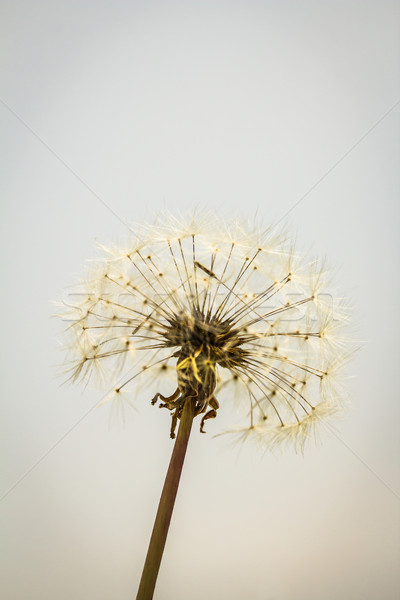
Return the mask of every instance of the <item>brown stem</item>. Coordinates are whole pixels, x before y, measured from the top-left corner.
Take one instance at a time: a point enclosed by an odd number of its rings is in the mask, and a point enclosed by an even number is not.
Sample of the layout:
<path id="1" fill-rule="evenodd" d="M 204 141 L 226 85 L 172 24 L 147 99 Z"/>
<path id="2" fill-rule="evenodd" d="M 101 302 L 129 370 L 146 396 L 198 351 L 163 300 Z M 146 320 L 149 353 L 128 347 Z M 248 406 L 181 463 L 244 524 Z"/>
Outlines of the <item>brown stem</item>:
<path id="1" fill-rule="evenodd" d="M 183 409 L 178 432 L 161 496 L 145 562 L 137 595 L 136 600 L 150 600 L 152 599 L 167 536 L 172 513 L 178 488 L 184 460 L 191 430 L 194 413 L 194 405 L 192 399 L 187 399 Z"/>

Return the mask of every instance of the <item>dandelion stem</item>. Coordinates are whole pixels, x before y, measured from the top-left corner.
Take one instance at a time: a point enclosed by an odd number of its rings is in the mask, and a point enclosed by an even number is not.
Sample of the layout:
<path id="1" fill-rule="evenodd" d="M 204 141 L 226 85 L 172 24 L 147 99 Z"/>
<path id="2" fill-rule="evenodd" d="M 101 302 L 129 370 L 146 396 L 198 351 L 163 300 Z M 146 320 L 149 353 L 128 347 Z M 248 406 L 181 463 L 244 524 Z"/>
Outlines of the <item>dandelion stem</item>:
<path id="1" fill-rule="evenodd" d="M 187 399 L 183 409 L 178 432 L 164 484 L 151 537 L 147 554 L 137 595 L 136 600 L 152 600 L 155 586 L 165 545 L 173 509 L 178 488 L 181 474 L 194 416 L 194 405 L 192 399 Z"/>

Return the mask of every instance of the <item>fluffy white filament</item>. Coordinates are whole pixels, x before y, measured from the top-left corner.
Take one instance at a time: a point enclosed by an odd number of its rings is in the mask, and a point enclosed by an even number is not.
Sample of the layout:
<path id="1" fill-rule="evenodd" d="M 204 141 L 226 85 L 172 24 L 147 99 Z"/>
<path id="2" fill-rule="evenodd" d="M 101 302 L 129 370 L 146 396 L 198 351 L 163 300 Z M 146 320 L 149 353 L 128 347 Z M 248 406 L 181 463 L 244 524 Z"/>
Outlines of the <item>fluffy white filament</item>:
<path id="1" fill-rule="evenodd" d="M 91 266 L 86 281 L 81 284 L 63 316 L 69 323 L 71 361 L 70 376 L 73 381 L 97 374 L 113 391 L 109 398 L 137 398 L 140 384 L 140 401 L 150 401 L 156 392 L 171 394 L 177 381 L 177 353 L 180 347 L 166 343 L 166 330 L 173 317 L 195 320 L 193 307 L 197 307 L 205 319 L 229 320 L 236 334 L 218 350 L 223 359 L 210 362 L 209 368 L 215 372 L 217 383 L 214 395 L 222 406 L 236 404 L 242 423 L 231 430 L 242 439 L 252 438 L 270 446 L 289 441 L 301 449 L 320 420 L 330 416 L 341 407 L 342 393 L 339 389 L 340 370 L 348 355 L 348 343 L 342 332 L 345 315 L 329 292 L 324 271 L 316 262 L 301 262 L 282 236 L 237 222 L 228 224 L 207 213 L 204 218 L 185 223 L 165 216 L 153 225 L 145 228 L 124 248 L 103 248 L 104 257 Z M 235 340 L 247 357 L 242 363 L 229 361 Z M 195 371 L 203 351 L 202 346 L 191 360 Z M 215 428 L 215 423 L 209 422 L 208 429 Z"/>

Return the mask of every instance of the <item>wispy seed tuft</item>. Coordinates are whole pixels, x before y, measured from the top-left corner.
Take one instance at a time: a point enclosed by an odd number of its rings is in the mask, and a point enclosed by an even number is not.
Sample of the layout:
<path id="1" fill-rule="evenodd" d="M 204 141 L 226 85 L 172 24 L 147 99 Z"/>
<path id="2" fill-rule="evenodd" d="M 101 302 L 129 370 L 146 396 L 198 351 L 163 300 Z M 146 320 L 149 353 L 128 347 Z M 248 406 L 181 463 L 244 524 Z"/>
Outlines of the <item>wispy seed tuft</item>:
<path id="1" fill-rule="evenodd" d="M 205 432 L 206 422 L 217 417 L 220 404 L 238 404 L 243 422 L 229 431 L 242 440 L 252 438 L 268 447 L 288 441 L 301 450 L 319 421 L 334 414 L 342 405 L 340 372 L 349 354 L 349 344 L 343 333 L 346 316 L 327 288 L 325 271 L 316 262 L 306 263 L 296 256 L 285 239 L 269 230 L 262 232 L 236 222 L 229 225 L 220 221 L 212 214 L 202 221 L 185 223 L 170 217 L 148 227 L 126 248 L 103 248 L 104 256 L 91 271 L 72 303 L 64 303 L 67 307 L 68 331 L 72 339 L 69 376 L 72 381 L 87 379 L 94 373 L 115 390 L 111 397 L 135 397 L 140 379 L 146 378 L 140 396 L 147 389 L 148 399 L 171 412 L 172 420 L 170 435 L 174 438 L 176 425 L 181 416 L 185 399 L 192 398 L 195 402 L 195 415 L 200 415 L 200 431 Z M 175 389 L 171 392 L 171 372 L 175 374 Z"/>

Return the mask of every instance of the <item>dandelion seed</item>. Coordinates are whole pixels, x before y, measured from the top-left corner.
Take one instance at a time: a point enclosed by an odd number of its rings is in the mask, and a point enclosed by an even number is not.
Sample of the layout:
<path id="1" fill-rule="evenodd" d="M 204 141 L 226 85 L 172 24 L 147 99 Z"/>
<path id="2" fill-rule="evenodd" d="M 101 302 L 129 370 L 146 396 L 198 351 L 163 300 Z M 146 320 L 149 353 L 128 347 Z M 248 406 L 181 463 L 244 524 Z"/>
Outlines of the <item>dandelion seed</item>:
<path id="1" fill-rule="evenodd" d="M 284 238 L 271 230 L 260 231 L 237 222 L 228 226 L 209 214 L 202 220 L 183 223 L 174 217 L 165 218 L 144 230 L 128 247 L 104 249 L 104 255 L 83 285 L 79 301 L 68 305 L 69 333 L 72 337 L 70 375 L 72 381 L 99 375 L 118 397 L 136 397 L 140 382 L 152 404 L 168 410 L 171 416 L 170 437 L 174 439 L 177 425 L 181 422 L 155 525 L 138 598 L 150 598 L 153 591 L 193 418 L 199 417 L 200 433 L 212 429 L 220 407 L 232 405 L 234 397 L 243 421 L 228 430 L 241 440 L 252 439 L 267 447 L 288 443 L 301 450 L 321 420 L 337 412 L 342 402 L 342 394 L 338 385 L 340 370 L 346 361 L 348 342 L 341 332 L 346 319 L 339 303 L 327 295 L 326 272 L 315 263 L 303 263 Z M 175 488 L 172 493 L 171 478 L 175 477 Z"/>
<path id="2" fill-rule="evenodd" d="M 79 302 L 69 308 L 68 317 L 72 322 L 69 330 L 73 337 L 72 351 L 77 357 L 71 367 L 71 380 L 86 378 L 97 371 L 111 387 L 126 367 L 133 371 L 117 388 L 134 397 L 139 381 L 144 379 L 153 404 L 158 403 L 171 412 L 172 422 L 170 434 L 173 439 L 187 397 L 193 398 L 195 417 L 201 416 L 200 431 L 205 433 L 207 421 L 216 418 L 220 403 L 229 403 L 235 383 L 239 380 L 247 391 L 241 400 L 246 409 L 247 420 L 231 431 L 245 432 L 271 446 L 286 439 L 303 448 L 308 429 L 303 424 L 318 421 L 317 416 L 335 413 L 342 403 L 330 368 L 346 351 L 346 340 L 340 332 L 344 317 L 329 296 L 330 304 L 326 304 L 325 273 L 315 263 L 302 265 L 282 237 L 248 228 L 236 223 L 228 227 L 213 218 L 202 223 L 186 225 L 173 218 L 150 227 L 126 249 L 105 249 L 105 255 L 85 284 Z M 175 371 L 176 389 L 170 394 L 170 374 Z M 160 375 L 163 369 L 169 375 L 164 384 Z M 154 390 L 154 379 L 160 387 Z M 297 385 L 306 378 L 308 383 Z"/>

